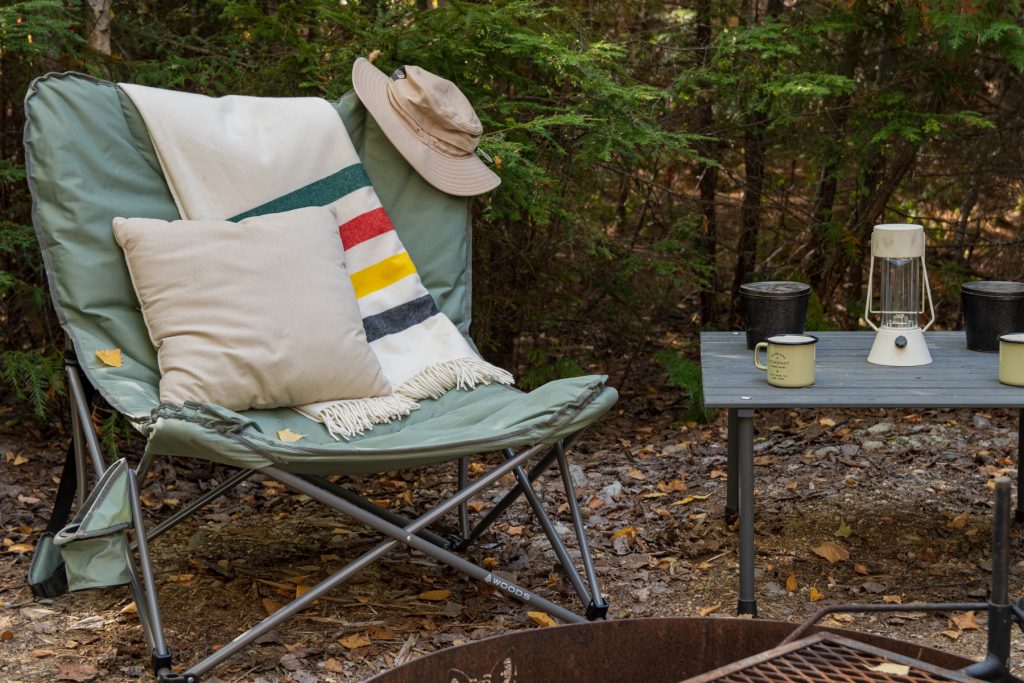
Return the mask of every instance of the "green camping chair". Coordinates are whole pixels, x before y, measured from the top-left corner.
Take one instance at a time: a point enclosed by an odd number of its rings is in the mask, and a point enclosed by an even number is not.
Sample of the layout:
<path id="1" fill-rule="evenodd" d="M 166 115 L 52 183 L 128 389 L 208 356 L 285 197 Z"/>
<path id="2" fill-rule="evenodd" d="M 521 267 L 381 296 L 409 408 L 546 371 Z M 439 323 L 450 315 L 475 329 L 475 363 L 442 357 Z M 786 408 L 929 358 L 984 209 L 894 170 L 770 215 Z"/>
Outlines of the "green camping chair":
<path id="1" fill-rule="evenodd" d="M 451 392 L 399 421 L 380 426 L 346 443 L 332 439 L 324 427 L 288 409 L 233 412 L 211 404 L 159 404 L 157 362 L 121 252 L 112 235 L 111 219 L 118 215 L 175 220 L 179 217 L 139 114 L 114 84 L 78 74 L 50 74 L 34 81 L 26 99 L 25 145 L 36 227 L 55 308 L 72 350 L 66 353 L 74 437 L 61 487 L 66 503 L 57 506 L 30 571 L 30 581 L 39 596 L 60 593 L 66 581 L 72 590 L 128 584 L 135 599 L 159 681 L 195 681 L 220 663 L 402 543 L 567 623 L 605 617 L 608 607 L 595 575 L 564 449 L 583 430 L 611 408 L 618 396 L 601 375 L 556 380 L 527 394 L 499 384 Z M 386 537 L 380 544 L 184 672 L 176 673 L 163 632 L 148 543 L 258 472 L 368 525 Z M 471 239 L 468 200 L 442 194 L 421 180 L 389 143 L 352 93 L 334 103 L 391 218 L 440 310 L 466 335 L 470 324 Z M 473 542 L 521 495 L 529 503 L 583 605 L 572 612 L 455 554 Z M 381 473 L 451 461 L 458 467 L 458 492 L 415 520 L 405 518 L 327 480 L 325 476 Z M 160 456 L 200 458 L 236 468 L 236 473 L 156 526 L 146 527 L 142 518 L 137 484 Z M 122 460 L 108 468 L 93 429 L 88 395 L 95 389 L 148 439 L 145 454 L 134 468 Z M 582 572 L 574 565 L 531 482 L 557 462 L 582 558 Z M 519 483 L 472 525 L 467 502 L 510 472 Z M 505 456 L 490 472 L 470 480 L 468 456 L 495 451 Z M 96 350 L 121 348 L 125 361 L 121 367 L 108 367 L 97 360 Z M 301 444 L 281 442 L 275 435 L 286 428 L 306 436 Z M 457 535 L 435 526 L 445 518 L 456 518 Z M 72 524 L 63 528 L 75 492 L 78 505 Z M 97 483 L 90 495 L 85 482 L 90 468 Z"/>

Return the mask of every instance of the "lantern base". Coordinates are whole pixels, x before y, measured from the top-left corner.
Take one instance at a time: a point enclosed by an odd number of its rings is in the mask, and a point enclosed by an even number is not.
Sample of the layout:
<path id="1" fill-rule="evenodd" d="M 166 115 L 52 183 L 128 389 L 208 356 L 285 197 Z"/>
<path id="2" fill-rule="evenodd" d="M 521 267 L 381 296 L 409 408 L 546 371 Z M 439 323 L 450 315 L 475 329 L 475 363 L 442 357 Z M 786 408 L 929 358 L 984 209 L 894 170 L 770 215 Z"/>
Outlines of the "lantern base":
<path id="1" fill-rule="evenodd" d="M 873 364 L 887 366 L 915 366 L 931 364 L 932 359 L 924 338 L 923 332 L 920 328 L 904 329 L 897 329 L 879 328 L 867 360 Z"/>

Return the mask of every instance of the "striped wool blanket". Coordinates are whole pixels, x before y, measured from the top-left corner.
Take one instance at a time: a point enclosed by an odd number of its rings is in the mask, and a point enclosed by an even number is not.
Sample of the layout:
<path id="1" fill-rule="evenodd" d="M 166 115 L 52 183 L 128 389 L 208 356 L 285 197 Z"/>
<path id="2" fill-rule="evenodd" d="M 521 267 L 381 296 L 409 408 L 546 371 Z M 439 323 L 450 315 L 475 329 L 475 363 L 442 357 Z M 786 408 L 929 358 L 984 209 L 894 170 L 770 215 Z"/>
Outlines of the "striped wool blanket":
<path id="1" fill-rule="evenodd" d="M 417 400 L 439 397 L 451 389 L 466 389 L 493 382 L 511 384 L 514 380 L 508 372 L 482 360 L 448 318 L 439 312 L 378 198 L 336 110 L 320 98 L 262 98 L 233 96 L 216 98 L 127 84 L 120 85 L 144 119 L 169 187 L 183 219 L 237 219 L 317 205 L 332 205 L 339 218 L 347 269 L 356 294 L 367 338 L 394 390 L 394 396 L 325 402 L 295 408 L 300 412 L 325 424 L 335 438 L 349 438 L 381 423 L 396 419 L 418 407 Z"/>

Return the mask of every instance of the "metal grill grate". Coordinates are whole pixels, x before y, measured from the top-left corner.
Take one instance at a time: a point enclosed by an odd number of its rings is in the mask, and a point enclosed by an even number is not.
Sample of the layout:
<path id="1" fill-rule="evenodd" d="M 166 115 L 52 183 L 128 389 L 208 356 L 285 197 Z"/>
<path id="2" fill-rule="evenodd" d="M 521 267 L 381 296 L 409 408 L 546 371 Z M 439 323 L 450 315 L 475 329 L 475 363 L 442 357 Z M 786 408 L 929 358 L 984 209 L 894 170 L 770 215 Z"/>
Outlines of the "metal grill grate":
<path id="1" fill-rule="evenodd" d="M 944 669 L 852 640 L 829 634 L 818 634 L 772 649 L 687 680 L 682 683 L 708 683 L 712 681 L 736 683 L 775 683 L 781 681 L 798 681 L 806 683 L 871 683 L 889 681 L 896 683 L 973 682 L 979 680 L 954 671 Z M 891 673 L 870 670 L 886 662 L 909 667 L 907 673 Z"/>

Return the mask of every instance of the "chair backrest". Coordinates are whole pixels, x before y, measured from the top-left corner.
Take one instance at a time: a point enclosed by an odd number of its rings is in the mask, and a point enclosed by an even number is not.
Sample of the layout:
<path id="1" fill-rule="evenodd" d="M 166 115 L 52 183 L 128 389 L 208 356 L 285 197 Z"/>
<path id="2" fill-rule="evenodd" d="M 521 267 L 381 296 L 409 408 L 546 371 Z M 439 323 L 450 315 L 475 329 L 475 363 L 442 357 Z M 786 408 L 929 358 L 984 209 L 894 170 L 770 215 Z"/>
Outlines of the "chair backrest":
<path id="1" fill-rule="evenodd" d="M 33 198 L 33 220 L 42 251 L 54 307 L 88 377 L 113 406 L 130 417 L 144 417 L 157 405 L 158 367 L 121 251 L 113 238 L 111 222 L 115 216 L 179 219 L 143 121 L 127 97 L 112 83 L 75 73 L 48 74 L 32 83 L 26 101 L 25 141 L 27 174 Z M 467 335 L 470 322 L 471 270 L 470 212 L 468 200 L 444 194 L 423 181 L 392 146 L 352 92 L 334 102 L 381 200 L 436 304 Z M 125 361 L 122 367 L 97 373 L 91 371 L 100 366 L 94 351 L 120 347 Z"/>

